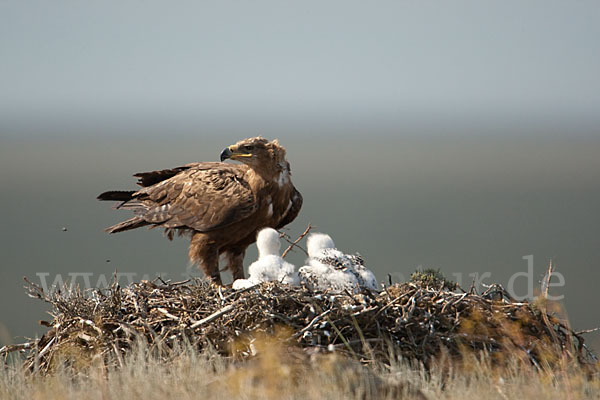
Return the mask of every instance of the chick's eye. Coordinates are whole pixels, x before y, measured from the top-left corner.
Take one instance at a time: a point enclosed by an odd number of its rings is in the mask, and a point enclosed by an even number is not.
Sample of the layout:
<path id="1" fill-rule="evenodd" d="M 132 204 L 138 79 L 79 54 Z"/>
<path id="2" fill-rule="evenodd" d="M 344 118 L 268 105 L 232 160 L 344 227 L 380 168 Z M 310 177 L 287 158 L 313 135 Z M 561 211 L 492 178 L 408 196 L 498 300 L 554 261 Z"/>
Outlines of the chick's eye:
<path id="1" fill-rule="evenodd" d="M 245 145 L 244 148 L 246 151 L 250 151 L 253 150 L 254 147 L 251 145 Z"/>

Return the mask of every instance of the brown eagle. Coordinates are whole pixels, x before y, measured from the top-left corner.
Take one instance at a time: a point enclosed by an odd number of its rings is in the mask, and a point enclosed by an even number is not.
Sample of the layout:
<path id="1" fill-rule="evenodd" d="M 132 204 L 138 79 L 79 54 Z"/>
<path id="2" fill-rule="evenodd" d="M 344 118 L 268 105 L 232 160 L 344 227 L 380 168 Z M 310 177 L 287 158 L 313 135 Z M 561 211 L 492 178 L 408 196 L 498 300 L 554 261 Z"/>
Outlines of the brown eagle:
<path id="1" fill-rule="evenodd" d="M 263 227 L 281 228 L 295 219 L 302 205 L 303 198 L 291 181 L 290 163 L 285 159 L 286 151 L 276 140 L 270 141 L 260 137 L 246 139 L 224 149 L 220 156 L 221 162 L 205 162 L 193 163 L 171 169 L 139 173 L 135 174 L 142 189 L 138 191 L 108 191 L 99 195 L 98 200 L 114 200 L 123 202 L 115 208 L 132 210 L 136 216 L 105 229 L 111 234 L 144 226 L 164 228 L 168 238 L 172 240 L 174 233 L 191 235 L 189 259 L 199 264 L 204 274 L 217 284 L 222 284 L 219 267 L 219 257 L 224 254 L 234 280 L 244 278 L 243 263 L 246 248 L 256 240 L 257 232 Z M 237 160 L 243 164 L 222 163 L 225 159 Z"/>

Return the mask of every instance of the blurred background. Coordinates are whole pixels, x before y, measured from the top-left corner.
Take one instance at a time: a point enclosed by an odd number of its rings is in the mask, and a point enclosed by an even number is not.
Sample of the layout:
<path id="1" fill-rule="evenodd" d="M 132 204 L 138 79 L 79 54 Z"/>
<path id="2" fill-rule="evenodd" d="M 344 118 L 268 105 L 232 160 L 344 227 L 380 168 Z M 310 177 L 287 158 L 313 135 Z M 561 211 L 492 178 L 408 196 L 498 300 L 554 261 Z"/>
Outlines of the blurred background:
<path id="1" fill-rule="evenodd" d="M 279 139 L 287 149 L 295 184 L 304 196 L 304 208 L 286 232 L 296 238 L 309 223 L 332 236 L 340 250 L 360 252 L 381 281 L 407 279 L 416 268 L 436 268 L 468 289 L 474 277 L 507 285 L 512 280 L 516 295 L 535 294 L 551 258 L 565 281 L 550 292 L 560 297 L 575 329 L 600 327 L 600 310 L 597 299 L 600 211 L 600 3 L 593 1 L 507 1 L 495 2 L 349 1 L 196 1 L 192 2 L 134 1 L 5 1 L 0 2 L 0 207 L 2 214 L 0 241 L 0 346 L 44 333 L 36 320 L 47 319 L 48 306 L 24 295 L 23 276 L 37 283 L 75 280 L 80 284 L 100 285 L 117 270 L 136 281 L 158 275 L 178 281 L 189 271 L 186 238 L 170 242 L 157 231 L 140 230 L 109 236 L 102 229 L 129 216 L 94 198 L 106 189 L 135 189 L 132 173 L 172 167 L 195 161 L 216 161 L 223 147 L 255 135 Z M 304 255 L 295 251 L 288 259 L 301 266 Z M 600 335 L 589 335 L 588 340 L 600 351 Z M 515 274 L 526 272 L 533 255 L 532 274 L 514 279 Z M 246 266 L 257 257 L 254 245 L 246 258 Z"/>

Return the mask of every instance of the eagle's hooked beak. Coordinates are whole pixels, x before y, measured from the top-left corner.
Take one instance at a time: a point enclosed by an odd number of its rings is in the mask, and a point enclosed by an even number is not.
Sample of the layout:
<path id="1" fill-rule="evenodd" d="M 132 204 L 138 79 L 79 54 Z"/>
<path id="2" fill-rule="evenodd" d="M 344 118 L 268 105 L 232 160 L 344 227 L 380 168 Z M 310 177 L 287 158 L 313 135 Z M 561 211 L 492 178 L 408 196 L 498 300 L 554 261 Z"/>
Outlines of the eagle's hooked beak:
<path id="1" fill-rule="evenodd" d="M 241 151 L 236 147 L 238 146 L 228 146 L 230 147 L 224 149 L 221 154 L 220 157 L 221 161 L 228 159 L 236 160 L 240 158 L 251 158 L 252 154 Z"/>
<path id="2" fill-rule="evenodd" d="M 226 148 L 221 152 L 220 157 L 221 162 L 222 162 L 227 159 L 231 158 L 232 154 L 231 150 L 228 148 Z"/>

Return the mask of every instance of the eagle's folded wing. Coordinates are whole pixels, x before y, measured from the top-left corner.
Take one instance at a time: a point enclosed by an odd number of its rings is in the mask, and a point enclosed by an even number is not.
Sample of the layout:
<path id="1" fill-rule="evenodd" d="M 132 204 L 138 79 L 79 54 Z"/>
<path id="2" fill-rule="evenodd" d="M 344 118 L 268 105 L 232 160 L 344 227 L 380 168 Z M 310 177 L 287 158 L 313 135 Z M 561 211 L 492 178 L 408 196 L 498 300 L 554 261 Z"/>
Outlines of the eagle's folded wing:
<path id="1" fill-rule="evenodd" d="M 293 221 L 298 215 L 303 203 L 303 198 L 299 191 L 294 188 L 294 191 L 291 197 L 291 203 L 288 210 L 285 214 L 283 218 L 277 226 L 276 229 L 280 229 Z"/>
<path id="2" fill-rule="evenodd" d="M 152 186 L 146 187 L 135 193 L 132 200 L 139 205 L 135 211 L 136 215 L 148 223 L 166 228 L 186 228 L 202 232 L 206 232 L 233 224 L 252 215 L 258 208 L 255 198 L 248 184 L 243 177 L 243 170 L 234 166 L 226 167 L 219 163 L 217 168 L 211 163 L 200 163 Z"/>
<path id="3" fill-rule="evenodd" d="M 146 172 L 142 172 L 134 174 L 133 176 L 138 178 L 137 185 L 144 187 L 148 187 L 156 184 L 160 182 L 173 177 L 181 172 L 197 166 L 202 163 L 191 163 L 185 165 L 169 169 L 162 170 L 158 170 Z M 211 163 L 204 163 L 207 164 L 213 164 Z"/>

